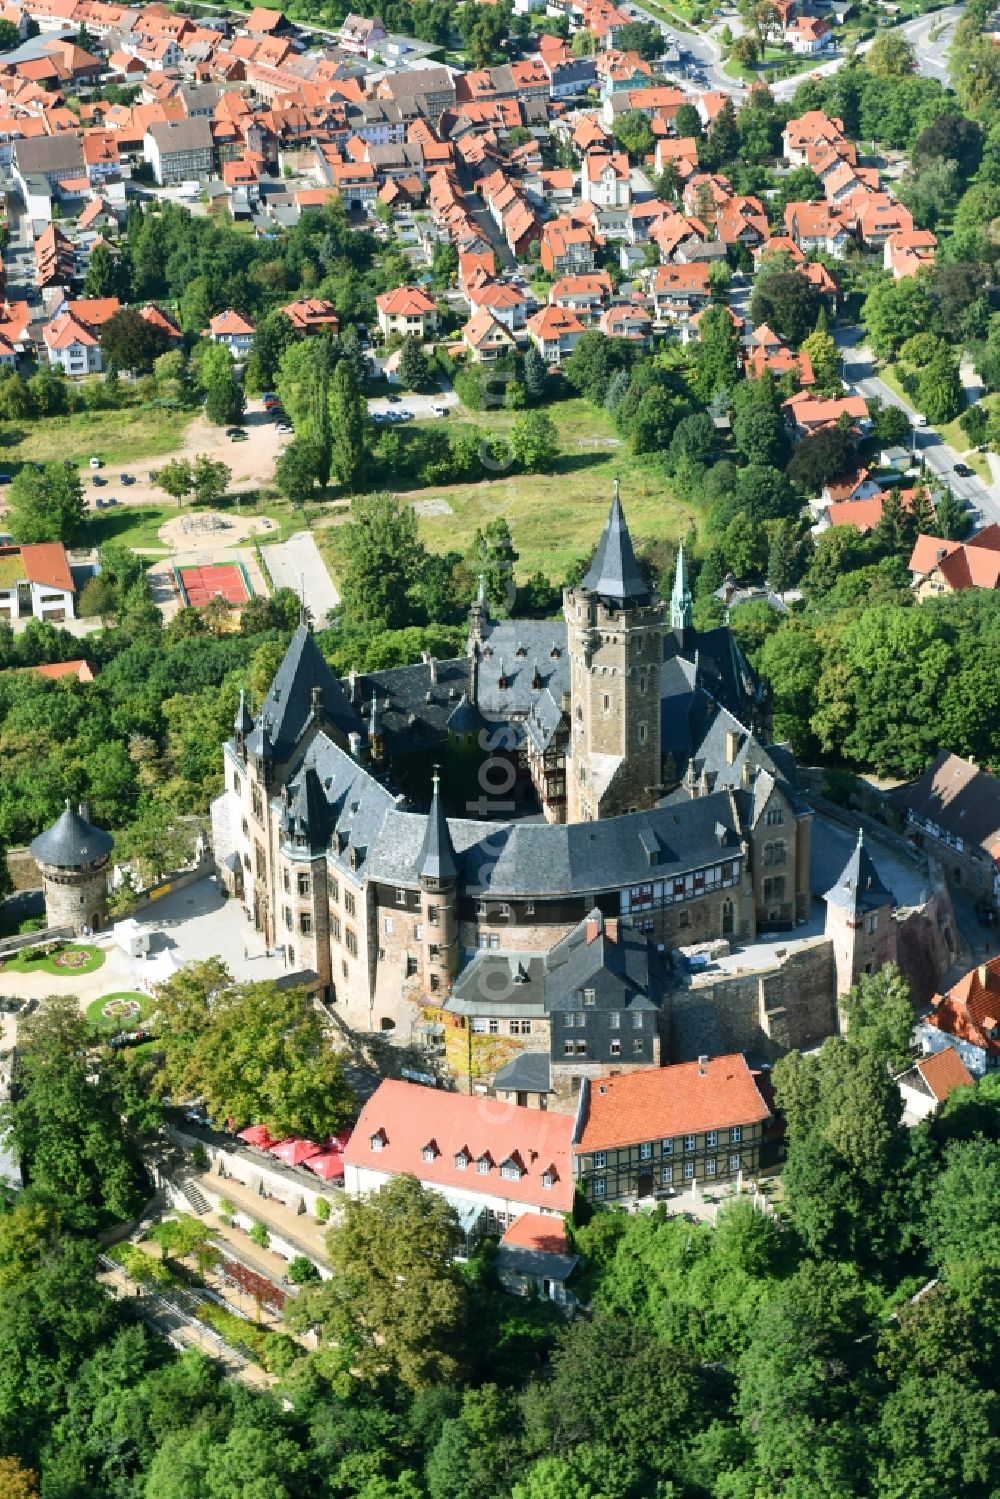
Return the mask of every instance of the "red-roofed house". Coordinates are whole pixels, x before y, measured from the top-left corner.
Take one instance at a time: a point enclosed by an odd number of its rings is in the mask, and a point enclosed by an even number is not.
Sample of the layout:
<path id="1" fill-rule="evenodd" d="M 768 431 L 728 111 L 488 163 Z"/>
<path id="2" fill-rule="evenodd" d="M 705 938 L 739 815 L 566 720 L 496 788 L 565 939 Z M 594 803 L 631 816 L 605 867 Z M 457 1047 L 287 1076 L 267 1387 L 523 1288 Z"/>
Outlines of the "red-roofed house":
<path id="1" fill-rule="evenodd" d="M 177 323 L 156 304 L 149 303 L 141 311 L 140 316 L 145 320 L 165 333 L 172 343 L 177 343 L 182 340 L 183 334 Z"/>
<path id="2" fill-rule="evenodd" d="M 585 156 L 581 168 L 581 196 L 584 202 L 591 202 L 600 207 L 611 208 L 627 207 L 631 201 L 630 169 L 627 155 L 623 152 L 613 153 L 602 153 L 593 150 Z"/>
<path id="3" fill-rule="evenodd" d="M 568 217 L 561 217 L 545 223 L 541 236 L 540 258 L 543 268 L 554 276 L 593 271 L 595 266 L 595 241 L 591 229 L 586 225 L 575 223 Z"/>
<path id="4" fill-rule="evenodd" d="M 438 323 L 438 309 L 432 298 L 420 288 L 415 286 L 403 286 L 379 295 L 376 299 L 378 321 L 384 340 L 396 336 L 415 336 L 425 340 L 436 330 Z"/>
<path id="5" fill-rule="evenodd" d="M 508 1226 L 501 1239 L 496 1253 L 495 1266 L 500 1283 L 512 1293 L 528 1296 L 542 1296 L 558 1303 L 566 1303 L 566 1284 L 579 1260 L 571 1249 L 565 1224 L 552 1216 L 526 1212 Z"/>
<path id="6" fill-rule="evenodd" d="M 233 309 L 229 309 L 213 317 L 210 322 L 209 331 L 212 342 L 224 345 L 234 357 L 242 359 L 248 355 L 252 344 L 255 330 L 253 323 Z"/>
<path id="7" fill-rule="evenodd" d="M 332 334 L 336 334 L 339 327 L 339 319 L 331 303 L 322 299 L 314 298 L 307 298 L 286 305 L 281 310 L 290 320 L 298 333 L 308 336 L 328 330 Z"/>
<path id="8" fill-rule="evenodd" d="M 795 55 L 809 55 L 822 51 L 827 45 L 830 38 L 831 28 L 828 22 L 821 18 L 808 16 L 796 18 L 784 31 L 784 40 Z"/>
<path id="9" fill-rule="evenodd" d="M 934 263 L 937 245 L 936 236 L 929 230 L 902 230 L 891 233 L 885 242 L 883 254 L 883 267 L 891 272 L 895 280 L 914 274 L 921 269 Z"/>
<path id="10" fill-rule="evenodd" d="M 439 1090 L 404 1081 L 383 1080 L 362 1111 L 344 1153 L 346 1191 L 353 1196 L 366 1196 L 401 1174 L 414 1175 L 425 1188 L 441 1193 L 456 1209 L 470 1242 L 485 1233 L 502 1233 L 526 1211 L 557 1216 L 571 1211 L 574 1194 L 572 1153 L 573 1117 Z"/>
<path id="11" fill-rule="evenodd" d="M 578 316 L 569 309 L 548 305 L 541 309 L 529 319 L 527 324 L 529 336 L 543 358 L 551 365 L 558 365 L 572 353 L 585 330 L 585 326 Z"/>
<path id="12" fill-rule="evenodd" d="M 1000 583 L 1000 526 L 991 524 L 964 543 L 922 534 L 917 537 L 908 566 L 913 579 L 913 588 L 919 598 L 966 590 L 974 587 L 996 589 Z"/>
<path id="13" fill-rule="evenodd" d="M 517 345 L 513 334 L 487 307 L 479 307 L 462 328 L 462 338 L 473 360 L 477 362 L 492 362 L 506 354 L 516 351 Z"/>
<path id="14" fill-rule="evenodd" d="M 705 307 L 711 296 L 708 264 L 699 261 L 688 264 L 668 264 L 655 267 L 650 285 L 656 320 L 687 320 Z"/>
<path id="15" fill-rule="evenodd" d="M 941 1050 L 924 1057 L 896 1078 L 904 1106 L 904 1113 L 914 1122 L 928 1117 L 936 1111 L 955 1088 L 973 1086 L 975 1081 L 956 1049 L 946 1046 Z"/>
<path id="16" fill-rule="evenodd" d="M 78 659 L 70 661 L 40 665 L 21 669 L 31 671 L 36 675 L 51 680 L 73 679 L 82 683 L 94 682 L 95 675 L 87 659 Z"/>
<path id="17" fill-rule="evenodd" d="M 956 1051 L 970 1074 L 975 1078 L 1000 1065 L 1000 957 L 996 957 L 968 972 L 945 993 L 935 995 L 929 1012 L 916 1027 L 917 1037 L 925 1054 L 935 1054 L 948 1047 Z M 999 826 L 995 837 L 1000 838 Z"/>
<path id="18" fill-rule="evenodd" d="M 846 416 L 864 431 L 871 425 L 866 400 L 859 395 L 825 399 L 816 397 L 806 392 L 801 392 L 783 402 L 783 409 L 792 421 L 799 436 L 806 436 Z"/>
<path id="19" fill-rule="evenodd" d="M 75 617 L 76 588 L 62 542 L 0 547 L 0 620 L 14 621 L 22 617 L 33 617 L 59 623 Z"/>
<path id="20" fill-rule="evenodd" d="M 103 367 L 100 343 L 97 333 L 84 322 L 69 313 L 61 313 L 44 326 L 42 335 L 51 365 L 62 369 L 67 376 L 78 377 L 101 371 Z"/>
<path id="21" fill-rule="evenodd" d="M 583 1080 L 574 1155 L 574 1172 L 585 1196 L 591 1201 L 618 1201 L 670 1193 L 696 1182 L 700 1187 L 756 1174 L 760 1170 L 764 1127 L 772 1115 L 743 1056 L 739 1054 Z"/>

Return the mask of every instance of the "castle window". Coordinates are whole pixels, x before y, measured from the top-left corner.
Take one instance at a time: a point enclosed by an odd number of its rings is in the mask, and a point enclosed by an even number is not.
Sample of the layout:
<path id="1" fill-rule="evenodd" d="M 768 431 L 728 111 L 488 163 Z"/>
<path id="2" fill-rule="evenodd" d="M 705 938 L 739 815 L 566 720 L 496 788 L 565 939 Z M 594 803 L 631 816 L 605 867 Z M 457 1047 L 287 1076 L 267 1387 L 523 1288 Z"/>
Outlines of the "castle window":
<path id="1" fill-rule="evenodd" d="M 241 824 L 242 830 L 245 836 L 249 834 L 249 825 L 247 819 L 243 817 Z"/>
<path id="2" fill-rule="evenodd" d="M 739 1153 L 733 1153 L 729 1155 L 729 1170 L 731 1174 L 739 1171 L 741 1167 L 741 1159 Z"/>
<path id="3" fill-rule="evenodd" d="M 440 956 L 440 947 L 436 944 L 431 944 L 429 947 L 429 956 L 432 962 L 438 960 Z"/>
<path id="4" fill-rule="evenodd" d="M 767 825 L 772 826 L 783 824 L 783 810 L 779 805 L 768 808 L 766 815 L 766 821 Z"/>
<path id="5" fill-rule="evenodd" d="M 620 1039 L 612 1039 L 610 1043 L 610 1055 L 613 1057 L 620 1057 L 621 1053 L 621 1043 Z"/>
<path id="6" fill-rule="evenodd" d="M 716 1176 L 717 1168 L 717 1161 L 715 1157 L 708 1157 L 705 1162 L 705 1176 L 712 1177 Z"/>
<path id="7" fill-rule="evenodd" d="M 574 1054 L 574 1044 L 571 1038 L 564 1041 L 564 1055 L 571 1056 Z"/>
<path id="8" fill-rule="evenodd" d="M 500 1166 L 500 1176 L 505 1179 L 519 1181 L 523 1173 L 520 1167 L 512 1160 L 507 1160 Z"/>
<path id="9" fill-rule="evenodd" d="M 251 799 L 253 816 L 259 822 L 263 820 L 263 804 L 259 787 L 253 786 Z"/>
<path id="10" fill-rule="evenodd" d="M 333 939 L 339 942 L 341 939 L 341 922 L 339 916 L 335 915 L 331 915 L 331 935 Z"/>
<path id="11" fill-rule="evenodd" d="M 454 1157 L 454 1165 L 456 1170 L 465 1170 L 468 1163 L 468 1156 L 464 1150 L 458 1152 Z"/>
<path id="12" fill-rule="evenodd" d="M 435 905 L 428 906 L 428 920 L 430 924 L 437 925 L 439 922 L 439 908 Z"/>
<path id="13" fill-rule="evenodd" d="M 690 927 L 690 913 L 685 910 L 679 913 L 679 927 L 682 929 L 686 929 Z"/>
<path id="14" fill-rule="evenodd" d="M 310 875 L 303 873 L 299 873 L 298 878 L 298 895 L 301 897 L 308 897 L 310 893 Z"/>
<path id="15" fill-rule="evenodd" d="M 551 1171 L 545 1171 L 542 1175 L 541 1180 L 543 1189 L 550 1190 L 553 1185 L 553 1177 Z"/>
<path id="16" fill-rule="evenodd" d="M 604 1179 L 596 1179 L 593 1183 L 593 1194 L 595 1198 L 604 1198 L 606 1194 L 606 1183 Z"/>
<path id="17" fill-rule="evenodd" d="M 241 782 L 238 775 L 234 775 L 233 782 L 233 790 L 236 795 L 240 795 L 241 791 Z"/>
<path id="18" fill-rule="evenodd" d="M 594 1169 L 600 1170 L 606 1168 L 606 1152 L 602 1151 L 595 1151 L 593 1158 L 593 1163 Z"/>
<path id="19" fill-rule="evenodd" d="M 488 1175 L 491 1168 L 491 1163 L 488 1157 L 482 1156 L 477 1161 L 477 1174 Z"/>
<path id="20" fill-rule="evenodd" d="M 621 1018 L 620 1012 L 614 1011 L 616 1012 L 610 1012 L 609 1019 L 609 1029 L 616 1030 L 620 1028 Z"/>
<path id="21" fill-rule="evenodd" d="M 596 991 L 592 988 L 588 988 L 583 991 L 583 997 L 585 1005 L 592 1006 L 596 1004 Z"/>
<path id="22" fill-rule="evenodd" d="M 687 1180 L 692 1180 L 695 1176 L 695 1163 L 692 1161 L 688 1161 L 684 1163 L 684 1178 Z"/>
<path id="23" fill-rule="evenodd" d="M 644 1021 L 643 1015 L 641 1011 L 633 1012 L 633 1029 L 642 1029 Z"/>
<path id="24" fill-rule="evenodd" d="M 349 979 L 349 967 L 347 961 L 342 961 L 342 975 L 345 981 Z"/>
<path id="25" fill-rule="evenodd" d="M 605 714 L 610 713 L 611 703 L 610 694 L 606 693 L 603 696 L 603 710 Z"/>
<path id="26" fill-rule="evenodd" d="M 583 1056 L 587 1055 L 587 1045 L 586 1041 L 582 1039 L 577 1039 L 575 1047 L 575 1051 L 578 1056 Z"/>
<path id="27" fill-rule="evenodd" d="M 417 941 L 423 941 L 423 923 L 414 923 L 414 939 Z"/>
<path id="28" fill-rule="evenodd" d="M 302 912 L 299 916 L 299 930 L 302 935 L 309 935 L 312 933 L 312 918 L 310 913 L 306 912 Z"/>
<path id="29" fill-rule="evenodd" d="M 356 915 L 356 902 L 354 894 L 350 891 L 345 891 L 344 903 L 346 914 L 352 917 Z"/>
<path id="30" fill-rule="evenodd" d="M 335 879 L 329 880 L 329 896 L 331 903 L 337 903 L 339 900 L 339 882 Z"/>
<path id="31" fill-rule="evenodd" d="M 384 929 L 384 934 L 388 936 L 392 935 L 394 931 L 394 919 L 391 917 L 385 917 L 383 925 Z"/>
<path id="32" fill-rule="evenodd" d="M 436 974 L 430 974 L 430 989 L 433 994 L 440 991 L 440 977 Z"/>
<path id="33" fill-rule="evenodd" d="M 878 925 L 878 913 L 874 912 L 868 914 L 867 921 L 867 932 L 872 935 L 876 932 Z"/>
<path id="34" fill-rule="evenodd" d="M 488 1021 L 488 1033 L 492 1035 L 499 1035 L 499 1019 L 496 1017 L 491 1017 Z"/>
<path id="35" fill-rule="evenodd" d="M 696 1142 L 696 1138 L 694 1134 L 684 1135 L 684 1150 L 689 1153 L 694 1151 Z"/>
<path id="36" fill-rule="evenodd" d="M 661 1141 L 661 1155 L 666 1156 L 672 1156 L 674 1149 L 674 1143 L 672 1139 Z"/>
<path id="37" fill-rule="evenodd" d="M 283 888 L 286 893 L 290 893 L 290 873 L 286 866 L 282 872 Z"/>
<path id="38" fill-rule="evenodd" d="M 639 677 L 639 691 L 642 696 L 646 693 L 646 675 L 641 673 Z"/>
<path id="39" fill-rule="evenodd" d="M 639 742 L 642 746 L 647 742 L 647 723 L 641 722 L 638 729 Z"/>
<path id="40" fill-rule="evenodd" d="M 383 1133 L 380 1131 L 373 1134 L 370 1138 L 370 1147 L 372 1151 L 378 1153 L 382 1151 L 384 1146 L 385 1140 Z"/>
<path id="41" fill-rule="evenodd" d="M 422 1148 L 421 1154 L 422 1160 L 426 1163 L 433 1163 L 439 1153 L 435 1144 L 431 1142 Z"/>
<path id="42" fill-rule="evenodd" d="M 293 947 L 289 945 L 287 948 L 287 959 L 289 966 L 294 965 L 295 959 L 295 952 Z"/>
<path id="43" fill-rule="evenodd" d="M 524 912 L 525 916 L 534 916 L 535 912 L 535 902 L 525 902 Z"/>
<path id="44" fill-rule="evenodd" d="M 290 908 L 286 906 L 283 909 L 283 918 L 285 927 L 288 931 L 292 929 L 292 913 Z"/>
<path id="45" fill-rule="evenodd" d="M 407 893 L 405 889 L 401 887 L 397 887 L 395 893 L 395 898 L 397 905 L 404 906 L 406 905 Z"/>
<path id="46" fill-rule="evenodd" d="M 782 901 L 785 897 L 785 879 L 782 875 L 774 878 L 764 880 L 764 901 Z"/>
<path id="47" fill-rule="evenodd" d="M 633 1041 L 633 1054 L 641 1056 L 643 1054 L 644 1046 L 642 1037 L 636 1037 Z"/>
<path id="48" fill-rule="evenodd" d="M 358 956 L 358 945 L 356 933 L 351 928 L 347 928 L 345 935 L 345 944 L 350 955 L 354 957 Z"/>

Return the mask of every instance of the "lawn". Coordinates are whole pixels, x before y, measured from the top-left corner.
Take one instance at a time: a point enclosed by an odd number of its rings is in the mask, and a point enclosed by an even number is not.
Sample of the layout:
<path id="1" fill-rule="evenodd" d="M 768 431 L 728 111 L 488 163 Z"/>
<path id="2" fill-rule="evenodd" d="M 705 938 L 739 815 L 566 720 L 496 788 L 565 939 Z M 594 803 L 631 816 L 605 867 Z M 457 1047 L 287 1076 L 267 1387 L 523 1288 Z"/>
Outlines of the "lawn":
<path id="1" fill-rule="evenodd" d="M 636 456 L 613 434 L 608 416 L 579 397 L 546 408 L 558 427 L 561 455 L 553 474 L 523 475 L 517 472 L 472 484 L 424 488 L 403 494 L 417 506 L 421 537 L 431 550 L 471 553 L 475 531 L 499 515 L 507 518 L 519 556 L 516 574 L 521 582 L 540 570 L 554 582 L 562 582 L 571 564 L 596 545 L 610 504 L 615 476 L 620 476 L 623 502 L 635 545 L 683 536 L 696 526 L 697 517 L 691 507 L 674 499 L 653 458 Z M 337 526 L 318 528 L 316 538 L 336 580 L 343 564 Z M 469 420 L 485 431 L 504 432 L 518 415 L 504 410 L 461 414 L 457 421 Z"/>
<path id="2" fill-rule="evenodd" d="M 3 970 L 30 974 L 43 972 L 62 978 L 73 978 L 96 971 L 104 964 L 105 954 L 102 949 L 84 944 L 66 944 L 57 944 L 50 954 L 39 957 L 28 957 L 37 950 L 29 946 L 0 965 Z"/>
<path id="3" fill-rule="evenodd" d="M 89 513 L 87 520 L 87 538 L 94 547 L 110 541 L 122 543 L 134 550 L 155 551 L 166 557 L 168 549 L 163 546 L 158 536 L 159 528 L 178 513 L 177 507 L 170 503 L 162 506 L 138 505 L 119 505 L 109 510 Z"/>
<path id="4" fill-rule="evenodd" d="M 125 1029 L 131 1029 L 147 1018 L 154 1008 L 154 1002 L 150 996 L 134 991 L 106 994 L 91 1002 L 86 1011 L 87 1020 L 97 1029 L 112 1033 Z"/>
<path id="5" fill-rule="evenodd" d="M 112 464 L 126 463 L 176 452 L 193 414 L 158 408 L 120 411 L 81 412 L 73 415 L 40 419 L 24 426 L 8 428 L 0 452 L 0 460 L 7 471 L 12 472 L 24 463 L 66 460 L 74 464 L 86 463 L 92 455 Z"/>

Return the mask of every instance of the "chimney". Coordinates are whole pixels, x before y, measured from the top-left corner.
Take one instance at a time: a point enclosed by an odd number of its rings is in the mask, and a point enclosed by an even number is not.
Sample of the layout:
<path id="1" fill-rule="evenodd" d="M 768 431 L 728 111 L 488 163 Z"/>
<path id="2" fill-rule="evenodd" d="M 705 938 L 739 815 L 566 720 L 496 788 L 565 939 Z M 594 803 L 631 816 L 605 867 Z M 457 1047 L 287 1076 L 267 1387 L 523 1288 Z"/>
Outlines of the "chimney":
<path id="1" fill-rule="evenodd" d="M 604 925 L 606 934 L 609 941 L 616 944 L 619 940 L 619 922 L 617 918 L 613 918 L 605 921 Z"/>
<path id="2" fill-rule="evenodd" d="M 430 679 L 431 685 L 437 685 L 438 681 L 438 662 L 435 656 L 429 655 L 428 660 Z"/>
<path id="3" fill-rule="evenodd" d="M 698 1056 L 698 1072 L 699 1076 L 707 1076 L 707 1066 L 709 1059 L 705 1053 Z"/>
<path id="4" fill-rule="evenodd" d="M 311 689 L 310 695 L 311 709 L 314 715 L 317 716 L 321 713 L 323 706 L 323 688 L 319 685 L 314 685 Z"/>
<path id="5" fill-rule="evenodd" d="M 352 668 L 348 673 L 349 697 L 352 703 L 357 701 L 357 674 L 356 670 Z"/>
<path id="6" fill-rule="evenodd" d="M 989 970 L 987 964 L 980 964 L 977 970 L 977 976 L 980 984 L 984 989 L 989 987 Z"/>
<path id="7" fill-rule="evenodd" d="M 752 784 L 752 768 L 748 759 L 744 759 L 741 776 L 742 785 L 745 789 L 749 789 Z"/>
<path id="8" fill-rule="evenodd" d="M 726 752 L 727 764 L 732 765 L 735 763 L 739 749 L 739 735 L 737 731 L 733 730 L 728 730 L 726 736 Z"/>
<path id="9" fill-rule="evenodd" d="M 350 733 L 348 737 L 349 741 L 349 752 L 352 759 L 356 761 L 360 761 L 361 755 L 361 735 L 356 731 Z"/>
<path id="10" fill-rule="evenodd" d="M 599 917 L 588 917 L 586 921 L 585 932 L 586 943 L 589 945 L 593 943 L 600 934 L 602 924 Z"/>

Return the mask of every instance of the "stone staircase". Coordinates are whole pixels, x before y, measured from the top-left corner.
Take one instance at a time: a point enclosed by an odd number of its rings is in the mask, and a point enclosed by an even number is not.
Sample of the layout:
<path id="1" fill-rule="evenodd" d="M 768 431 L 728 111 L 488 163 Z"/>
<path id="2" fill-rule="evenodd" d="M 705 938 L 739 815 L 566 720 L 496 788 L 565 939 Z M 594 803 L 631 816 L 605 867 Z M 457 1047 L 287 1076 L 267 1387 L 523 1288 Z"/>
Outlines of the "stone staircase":
<path id="1" fill-rule="evenodd" d="M 185 1198 L 195 1214 L 200 1217 L 208 1214 L 211 1210 L 211 1204 L 195 1181 L 190 1177 L 175 1177 L 175 1185 Z"/>

